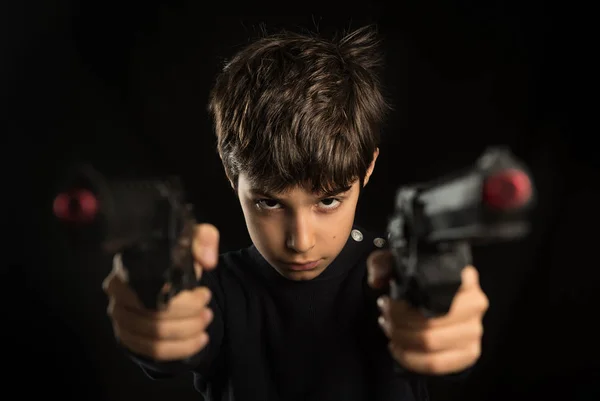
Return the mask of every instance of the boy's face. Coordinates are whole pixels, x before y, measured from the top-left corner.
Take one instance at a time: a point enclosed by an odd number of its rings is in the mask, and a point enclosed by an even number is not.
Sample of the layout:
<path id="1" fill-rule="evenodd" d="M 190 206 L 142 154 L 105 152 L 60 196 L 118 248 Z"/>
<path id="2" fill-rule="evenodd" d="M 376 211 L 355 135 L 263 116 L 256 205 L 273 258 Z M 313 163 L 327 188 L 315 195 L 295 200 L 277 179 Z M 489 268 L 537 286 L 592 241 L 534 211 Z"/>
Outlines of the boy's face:
<path id="1" fill-rule="evenodd" d="M 282 193 L 272 194 L 264 194 L 251 187 L 250 182 L 244 174 L 240 174 L 238 182 L 238 194 L 250 236 L 254 244 L 263 257 L 283 276 L 291 280 L 310 280 L 322 273 L 341 251 L 348 239 L 354 222 L 355 212 L 359 196 L 360 181 L 355 181 L 349 190 L 333 196 L 324 196 L 310 192 L 301 187 L 294 187 Z M 378 153 L 377 150 L 365 179 L 365 185 L 373 170 Z"/>

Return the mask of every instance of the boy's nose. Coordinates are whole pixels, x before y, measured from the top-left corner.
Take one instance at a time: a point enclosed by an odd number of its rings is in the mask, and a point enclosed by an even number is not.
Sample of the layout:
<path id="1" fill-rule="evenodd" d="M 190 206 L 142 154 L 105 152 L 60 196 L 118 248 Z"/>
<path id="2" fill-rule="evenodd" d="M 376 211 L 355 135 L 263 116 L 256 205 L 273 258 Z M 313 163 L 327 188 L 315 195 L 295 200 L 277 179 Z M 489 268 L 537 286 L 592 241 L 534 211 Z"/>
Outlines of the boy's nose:
<path id="1" fill-rule="evenodd" d="M 297 253 L 306 253 L 315 246 L 315 237 L 313 228 L 309 216 L 296 215 L 292 219 L 288 232 L 286 242 L 287 247 Z"/>

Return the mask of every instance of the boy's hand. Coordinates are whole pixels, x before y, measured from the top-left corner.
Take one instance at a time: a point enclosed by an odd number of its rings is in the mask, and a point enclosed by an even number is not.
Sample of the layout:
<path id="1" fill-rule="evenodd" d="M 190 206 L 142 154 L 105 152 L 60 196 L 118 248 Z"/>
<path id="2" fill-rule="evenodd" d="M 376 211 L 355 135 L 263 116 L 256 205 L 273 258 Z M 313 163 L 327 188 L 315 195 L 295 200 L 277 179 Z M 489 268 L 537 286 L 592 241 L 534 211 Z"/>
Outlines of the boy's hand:
<path id="1" fill-rule="evenodd" d="M 424 374 L 441 375 L 459 372 L 471 366 L 479 359 L 481 352 L 481 340 L 483 332 L 482 319 L 488 307 L 488 299 L 480 287 L 478 272 L 473 266 L 467 266 L 462 272 L 462 285 L 455 297 L 448 314 L 437 318 L 426 318 L 403 301 L 395 301 L 386 296 L 380 298 L 378 302 L 381 312 L 379 322 L 386 336 L 390 339 L 389 348 L 392 355 L 397 362 L 404 367 L 415 372 Z M 368 262 L 369 284 L 375 288 L 381 288 L 391 279 L 392 255 L 388 250 L 377 250 L 370 255 Z"/>
<path id="2" fill-rule="evenodd" d="M 214 316 L 208 306 L 211 296 L 209 289 L 205 287 L 200 287 L 177 294 L 170 302 L 164 310 L 157 311 L 144 308 L 136 295 L 126 283 L 126 273 L 121 266 L 116 265 L 103 283 L 103 288 L 109 299 L 108 314 L 112 322 L 114 333 L 124 346 L 136 353 L 160 361 L 184 359 L 197 353 L 205 347 L 209 340 L 206 329 Z M 213 225 L 203 224 L 197 226 L 193 245 L 196 273 L 199 280 L 203 269 L 214 269 L 218 261 L 219 232 Z"/>

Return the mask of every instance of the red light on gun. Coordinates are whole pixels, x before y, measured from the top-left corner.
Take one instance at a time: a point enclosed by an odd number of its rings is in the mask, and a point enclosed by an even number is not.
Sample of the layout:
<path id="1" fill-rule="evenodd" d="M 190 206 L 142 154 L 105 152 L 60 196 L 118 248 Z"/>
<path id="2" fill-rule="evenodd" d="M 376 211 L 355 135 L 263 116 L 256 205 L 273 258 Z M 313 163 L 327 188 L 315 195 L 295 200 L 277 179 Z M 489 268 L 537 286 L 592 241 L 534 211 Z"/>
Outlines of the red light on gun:
<path id="1" fill-rule="evenodd" d="M 495 209 L 512 209 L 522 207 L 529 201 L 532 195 L 532 184 L 528 176 L 525 172 L 520 170 L 511 169 L 502 171 L 491 176 L 486 179 L 483 189 L 483 200 L 489 206 Z"/>
<path id="2" fill-rule="evenodd" d="M 95 196 L 91 191 L 83 189 L 58 194 L 53 203 L 53 211 L 55 216 L 61 220 L 70 222 L 83 223 L 92 221 L 98 212 L 98 202 Z"/>

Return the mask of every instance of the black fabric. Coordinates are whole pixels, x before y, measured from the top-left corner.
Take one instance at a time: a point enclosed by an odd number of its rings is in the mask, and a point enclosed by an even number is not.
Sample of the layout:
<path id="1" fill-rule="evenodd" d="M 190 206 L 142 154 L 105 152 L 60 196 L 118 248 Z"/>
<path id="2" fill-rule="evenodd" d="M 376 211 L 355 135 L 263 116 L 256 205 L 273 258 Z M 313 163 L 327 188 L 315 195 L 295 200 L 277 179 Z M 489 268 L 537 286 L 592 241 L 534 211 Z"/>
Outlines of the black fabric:
<path id="1" fill-rule="evenodd" d="M 196 387 L 207 401 L 233 400 L 238 401 L 410 401 L 427 399 L 424 379 L 406 372 L 398 372 L 387 348 L 387 341 L 377 323 L 378 312 L 376 302 L 378 295 L 367 286 L 366 258 L 375 248 L 373 241 L 376 237 L 360 229 L 363 240 L 357 241 L 350 237 L 340 255 L 319 277 L 309 281 L 293 281 L 285 279 L 271 267 L 254 246 L 222 255 L 217 269 L 204 274 L 200 284 L 210 287 L 214 293 L 211 305 L 216 316 L 208 331 L 211 341 L 203 351 L 189 360 L 175 363 L 153 363 L 138 357 L 133 357 L 150 377 L 161 378 L 191 369 L 194 373 Z"/>

